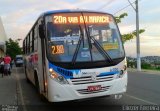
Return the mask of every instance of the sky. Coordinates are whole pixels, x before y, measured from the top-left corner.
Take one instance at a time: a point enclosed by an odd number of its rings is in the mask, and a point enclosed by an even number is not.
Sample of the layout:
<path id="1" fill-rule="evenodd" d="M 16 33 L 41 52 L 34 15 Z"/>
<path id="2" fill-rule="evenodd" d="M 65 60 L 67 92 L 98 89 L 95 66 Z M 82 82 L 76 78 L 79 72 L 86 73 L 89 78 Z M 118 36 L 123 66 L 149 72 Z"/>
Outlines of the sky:
<path id="1" fill-rule="evenodd" d="M 128 16 L 124 18 L 120 24 L 118 24 L 121 34 L 124 34 L 129 33 L 135 30 L 136 28 L 136 17 L 135 12 L 131 6 L 128 7 L 123 10 L 120 10 L 129 5 L 129 4 L 128 0 L 0 0 L 0 15 L 8 38 L 16 39 L 20 38 L 23 40 L 26 35 L 40 14 L 45 11 L 61 9 L 84 9 L 97 10 L 107 12 L 112 14 L 115 16 L 117 16 L 125 12 L 128 13 Z M 140 35 L 141 49 L 141 56 L 160 56 L 160 18 L 160 9 L 159 4 L 160 6 L 160 0 L 153 0 L 155 1 L 147 0 L 139 0 L 139 14 L 140 28 L 142 29 L 146 29 L 144 33 Z M 136 38 L 125 43 L 124 45 L 126 52 L 127 56 L 136 57 Z M 131 3 L 135 1 L 136 0 L 130 0 Z M 22 40 L 20 43 L 21 47 L 22 45 Z"/>

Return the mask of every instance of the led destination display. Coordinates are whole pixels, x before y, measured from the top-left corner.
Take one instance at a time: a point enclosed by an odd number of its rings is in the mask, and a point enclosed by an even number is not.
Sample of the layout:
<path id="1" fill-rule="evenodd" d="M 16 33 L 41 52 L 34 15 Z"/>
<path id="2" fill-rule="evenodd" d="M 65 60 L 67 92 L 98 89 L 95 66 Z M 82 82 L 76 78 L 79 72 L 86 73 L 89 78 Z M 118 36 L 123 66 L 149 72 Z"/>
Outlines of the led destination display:
<path id="1" fill-rule="evenodd" d="M 95 14 L 97 13 L 91 14 L 86 14 L 82 16 L 83 15 L 78 14 L 74 14 L 70 13 L 71 14 L 58 14 L 53 16 L 53 23 L 56 24 L 83 24 L 85 22 L 87 24 L 105 24 L 110 22 L 110 17 L 108 15 L 102 14 Z"/>

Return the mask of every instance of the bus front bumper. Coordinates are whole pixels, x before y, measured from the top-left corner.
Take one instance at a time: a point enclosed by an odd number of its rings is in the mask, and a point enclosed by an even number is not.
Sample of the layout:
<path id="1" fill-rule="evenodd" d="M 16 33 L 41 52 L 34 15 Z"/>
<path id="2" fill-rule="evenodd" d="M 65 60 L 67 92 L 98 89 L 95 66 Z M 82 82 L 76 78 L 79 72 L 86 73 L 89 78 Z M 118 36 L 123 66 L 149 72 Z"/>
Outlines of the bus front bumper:
<path id="1" fill-rule="evenodd" d="M 50 76 L 48 80 L 50 84 L 48 84 L 48 101 L 53 102 L 60 102 L 74 100 L 85 99 L 89 98 L 105 96 L 112 95 L 121 94 L 126 92 L 127 88 L 127 71 L 122 78 L 115 79 L 111 81 L 102 82 L 89 84 L 72 85 L 68 84 L 63 85 L 58 83 L 50 78 Z M 103 91 L 95 92 L 97 93 L 91 92 L 87 92 L 87 95 L 86 93 L 88 86 L 98 86 L 96 85 L 101 85 L 103 87 L 107 87 L 107 90 Z M 84 93 L 83 91 L 85 91 L 85 95 Z"/>

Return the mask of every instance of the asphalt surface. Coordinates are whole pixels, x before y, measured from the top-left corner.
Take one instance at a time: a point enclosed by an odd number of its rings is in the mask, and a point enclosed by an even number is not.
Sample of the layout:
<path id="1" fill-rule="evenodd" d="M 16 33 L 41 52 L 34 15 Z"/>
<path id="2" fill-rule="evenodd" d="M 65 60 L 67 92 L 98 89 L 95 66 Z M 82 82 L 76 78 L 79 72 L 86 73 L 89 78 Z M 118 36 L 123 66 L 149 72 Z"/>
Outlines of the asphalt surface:
<path id="1" fill-rule="evenodd" d="M 49 103 L 46 101 L 42 101 L 38 95 L 35 89 L 35 88 L 31 83 L 27 83 L 25 77 L 23 70 L 23 68 L 14 68 L 12 72 L 13 72 L 11 76 L 5 76 L 4 78 L 0 78 L 0 104 L 3 105 L 9 104 L 10 105 L 19 105 L 18 108 L 19 111 L 90 111 L 88 110 L 97 111 L 107 111 L 113 110 L 118 111 L 122 110 L 125 111 L 133 109 L 131 110 L 136 110 L 137 107 L 140 111 L 140 107 L 146 105 L 154 106 L 156 107 L 156 111 L 160 110 L 158 105 L 160 105 L 160 73 L 142 72 L 138 72 L 134 71 L 132 72 L 128 72 L 128 86 L 127 93 L 119 100 L 115 100 L 113 96 L 109 97 L 101 98 L 95 98 L 90 100 L 74 101 L 59 103 Z M 127 109 L 129 105 L 134 105 L 134 106 Z M 2 106 L 5 107 L 7 106 Z M 153 110 L 148 110 L 151 111 Z"/>

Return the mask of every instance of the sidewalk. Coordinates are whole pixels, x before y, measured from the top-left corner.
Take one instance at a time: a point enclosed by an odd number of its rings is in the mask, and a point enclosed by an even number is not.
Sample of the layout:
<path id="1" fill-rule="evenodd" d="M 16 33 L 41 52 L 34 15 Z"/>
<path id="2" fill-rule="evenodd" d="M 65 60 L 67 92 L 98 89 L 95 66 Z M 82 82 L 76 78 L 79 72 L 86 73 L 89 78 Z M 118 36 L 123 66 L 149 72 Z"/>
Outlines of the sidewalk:
<path id="1" fill-rule="evenodd" d="M 17 84 L 15 76 L 15 69 L 12 69 L 12 73 L 11 76 L 4 76 L 3 79 L 1 73 L 0 76 L 0 105 L 17 105 L 18 100 L 17 97 Z"/>

